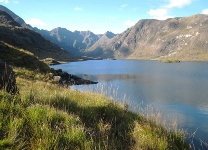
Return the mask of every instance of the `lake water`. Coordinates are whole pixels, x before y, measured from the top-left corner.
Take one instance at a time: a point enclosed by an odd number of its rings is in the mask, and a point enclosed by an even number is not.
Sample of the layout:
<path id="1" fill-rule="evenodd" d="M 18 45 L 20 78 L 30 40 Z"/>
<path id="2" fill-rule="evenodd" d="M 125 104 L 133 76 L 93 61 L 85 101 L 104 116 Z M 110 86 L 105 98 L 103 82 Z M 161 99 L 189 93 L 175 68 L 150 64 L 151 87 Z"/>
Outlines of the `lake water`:
<path id="1" fill-rule="evenodd" d="M 199 146 L 200 144 L 200 139 L 207 143 L 208 143 L 208 62 L 192 62 L 170 63 L 163 63 L 155 61 L 125 60 L 89 60 L 91 61 L 72 62 L 65 64 L 51 66 L 54 68 L 59 68 L 71 74 L 77 75 L 83 78 L 100 82 L 96 85 L 89 85 L 73 86 L 70 88 L 81 90 L 83 91 L 88 90 L 104 94 L 117 100 L 129 104 L 129 109 L 136 112 L 140 112 L 142 108 L 154 108 L 154 112 L 160 112 L 167 123 L 171 123 L 175 120 L 180 128 L 182 128 L 192 134 L 194 143 Z"/>

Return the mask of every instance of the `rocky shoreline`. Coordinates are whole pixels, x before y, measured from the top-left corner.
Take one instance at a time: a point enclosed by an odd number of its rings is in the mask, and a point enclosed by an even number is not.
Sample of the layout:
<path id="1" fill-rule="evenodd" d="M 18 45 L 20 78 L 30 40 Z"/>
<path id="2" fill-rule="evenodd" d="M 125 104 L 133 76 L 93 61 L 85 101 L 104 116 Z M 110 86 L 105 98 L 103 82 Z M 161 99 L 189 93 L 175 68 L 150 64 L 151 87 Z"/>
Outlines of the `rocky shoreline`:
<path id="1" fill-rule="evenodd" d="M 73 75 L 63 71 L 62 69 L 57 69 L 51 68 L 51 71 L 53 74 L 54 75 L 53 78 L 54 81 L 59 83 L 59 85 L 65 86 L 69 87 L 67 86 L 76 85 L 91 84 L 96 84 L 99 82 L 96 82 L 80 78 L 80 77 Z"/>

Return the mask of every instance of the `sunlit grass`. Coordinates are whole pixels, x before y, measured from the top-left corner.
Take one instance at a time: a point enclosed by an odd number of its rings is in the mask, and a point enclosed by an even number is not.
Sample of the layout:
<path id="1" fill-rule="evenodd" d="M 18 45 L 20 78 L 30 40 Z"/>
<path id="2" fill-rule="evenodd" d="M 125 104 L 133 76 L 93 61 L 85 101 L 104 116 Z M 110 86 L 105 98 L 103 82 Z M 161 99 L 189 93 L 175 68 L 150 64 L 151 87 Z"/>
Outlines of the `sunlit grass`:
<path id="1" fill-rule="evenodd" d="M 1 90 L 0 95 L 0 149 L 90 149 L 88 150 L 95 149 L 188 149 L 184 136 L 181 134 L 173 132 L 173 133 L 158 125 L 153 121 L 147 119 L 138 114 L 129 111 L 127 105 L 122 105 L 112 100 L 112 98 L 107 98 L 103 95 L 94 94 L 89 92 L 85 93 L 58 86 L 49 82 L 44 82 L 40 80 L 28 78 L 27 77 L 31 75 L 23 75 L 32 73 L 25 70 L 22 71 L 26 73 L 18 73 L 17 84 L 21 95 L 12 96 Z"/>
<path id="2" fill-rule="evenodd" d="M 53 74 L 49 72 L 47 73 L 40 73 L 39 70 L 33 70 L 35 71 L 29 70 L 25 68 L 13 67 L 15 68 L 13 68 L 16 74 L 16 76 L 24 79 L 30 80 L 45 81 L 52 82 L 52 80 L 51 80 L 53 76 Z"/>
<path id="3" fill-rule="evenodd" d="M 33 53 L 28 51 L 21 48 L 18 48 L 10 44 L 3 41 L 0 41 L 2 43 L 12 49 L 14 49 L 29 55 L 31 56 L 35 56 Z"/>

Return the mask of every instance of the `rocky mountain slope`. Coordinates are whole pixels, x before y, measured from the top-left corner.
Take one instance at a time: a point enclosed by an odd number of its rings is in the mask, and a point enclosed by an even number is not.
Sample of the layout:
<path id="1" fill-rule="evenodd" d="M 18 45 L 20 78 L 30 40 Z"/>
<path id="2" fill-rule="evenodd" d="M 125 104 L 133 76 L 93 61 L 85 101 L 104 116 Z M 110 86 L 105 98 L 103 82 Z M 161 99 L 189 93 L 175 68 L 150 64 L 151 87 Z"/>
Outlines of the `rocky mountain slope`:
<path id="1" fill-rule="evenodd" d="M 37 28 L 34 28 L 34 32 L 35 31 L 41 34 L 42 36 L 56 44 L 62 48 L 66 51 L 71 55 L 79 57 L 86 56 L 93 56 L 92 53 L 87 52 L 90 51 L 93 49 L 94 44 L 98 42 L 98 43 L 103 44 L 106 40 L 110 39 L 116 36 L 117 35 L 113 33 L 108 31 L 105 34 L 101 35 L 97 35 L 90 31 L 75 31 L 73 32 L 68 30 L 64 28 L 59 27 L 49 31 L 45 30 L 41 30 Z"/>
<path id="2" fill-rule="evenodd" d="M 51 31 L 45 31 L 46 35 L 41 34 L 46 38 L 54 42 L 63 48 L 69 53 L 76 56 L 84 56 L 100 58 L 110 58 L 145 59 L 150 59 L 159 60 L 164 59 L 195 60 L 204 60 L 208 60 L 208 16 L 199 14 L 194 16 L 179 18 L 172 18 L 165 20 L 144 19 L 139 21 L 136 25 L 128 29 L 122 33 L 118 35 L 108 32 L 102 35 L 96 35 L 89 31 L 85 32 L 80 32 L 78 31 L 72 32 L 66 29 L 61 28 L 57 28 Z"/>
<path id="3" fill-rule="evenodd" d="M 92 49 L 94 49 L 93 54 L 96 54 L 98 56 L 116 58 L 142 59 L 162 59 L 171 58 L 183 60 L 208 60 L 208 15 L 202 15 L 198 14 L 190 17 L 178 18 L 171 18 L 163 21 L 151 19 L 147 19 L 141 20 L 134 26 L 125 31 L 118 36 L 115 37 L 104 43 L 98 44 Z"/>
<path id="4" fill-rule="evenodd" d="M 34 28 L 34 30 L 42 35 L 42 36 L 56 44 L 60 47 L 67 51 L 70 54 L 74 56 L 82 56 L 84 55 L 83 52 L 90 47 L 99 39 L 99 35 L 95 35 L 95 34 L 89 31 L 76 31 L 72 32 L 64 28 L 59 27 L 49 31 L 45 30 L 41 30 L 37 28 Z"/>
<path id="5" fill-rule="evenodd" d="M 0 10 L 0 21 L 1 25 L 6 25 L 4 26 L 8 25 L 6 26 L 12 26 L 21 27 L 21 26 L 18 22 L 14 21 L 12 17 L 5 12 Z"/>
<path id="6" fill-rule="evenodd" d="M 2 5 L 0 5 L 0 10 L 5 12 L 11 16 L 11 17 L 23 27 L 25 27 L 31 29 L 32 29 L 32 26 L 28 25 L 30 24 L 25 23 L 25 21 L 20 17 L 10 10 Z"/>
<path id="7" fill-rule="evenodd" d="M 112 38 L 117 35 L 109 31 L 104 34 L 99 34 L 97 35 L 90 31 L 75 31 L 73 32 L 64 28 L 59 27 L 52 30 L 51 31 L 39 29 L 35 27 L 34 28 L 27 24 L 25 22 L 23 19 L 7 8 L 1 5 L 0 6 L 0 10 L 4 11 L 7 13 L 17 22 L 23 27 L 25 27 L 39 33 L 40 34 L 46 39 L 54 43 L 71 55 L 80 57 L 88 54 L 88 53 L 84 52 L 91 48 L 103 35 L 107 36 L 108 38 Z"/>
<path id="8" fill-rule="evenodd" d="M 105 58 L 112 58 L 113 56 L 113 55 L 112 51 L 107 49 L 108 50 L 103 51 L 103 47 L 105 47 L 109 45 L 112 41 L 113 38 L 117 36 L 117 35 L 111 32 L 108 31 L 100 37 L 98 41 L 89 48 L 85 50 L 85 55 L 89 57 L 95 57 L 100 58 L 98 57 Z"/>
<path id="9" fill-rule="evenodd" d="M 43 30 L 36 28 L 31 29 L 41 34 L 45 38 L 56 44 L 63 49 L 68 53 L 73 56 L 84 56 L 100 58 L 111 58 L 144 59 L 154 59 L 158 60 L 162 59 L 166 59 L 195 60 L 208 60 L 208 15 L 203 15 L 198 14 L 193 16 L 180 18 L 170 18 L 166 20 L 162 20 L 146 19 L 141 20 L 134 26 L 128 29 L 122 33 L 118 35 L 116 35 L 111 32 L 107 32 L 102 35 L 97 35 L 89 31 L 76 31 L 72 32 L 64 28 L 56 28 L 51 31 Z M 17 18 L 18 23 L 22 26 L 24 26 L 24 20 L 19 17 L 4 7 L 0 6 L 0 10 L 4 9 L 6 11 L 10 13 L 14 19 Z"/>
<path id="10" fill-rule="evenodd" d="M 20 27 L 22 26 L 14 20 L 10 15 L 3 11 L 0 11 L 0 39 L 1 43 L 11 48 L 15 48 L 23 51 L 27 51 L 33 54 L 38 57 L 40 58 L 38 59 L 52 58 L 58 60 L 70 60 L 71 58 L 68 53 L 67 53 L 57 46 L 51 42 L 45 39 L 39 34 L 33 31 L 24 27 Z"/>

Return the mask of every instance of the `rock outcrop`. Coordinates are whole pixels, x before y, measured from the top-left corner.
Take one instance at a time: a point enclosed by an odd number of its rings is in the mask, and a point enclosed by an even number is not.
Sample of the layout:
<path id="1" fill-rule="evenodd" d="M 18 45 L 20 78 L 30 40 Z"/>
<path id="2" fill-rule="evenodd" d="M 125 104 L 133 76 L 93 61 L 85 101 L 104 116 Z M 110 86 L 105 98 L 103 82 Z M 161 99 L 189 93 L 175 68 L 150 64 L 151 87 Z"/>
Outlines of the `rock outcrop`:
<path id="1" fill-rule="evenodd" d="M 14 73 L 12 68 L 0 59 L 0 89 L 3 90 L 7 91 L 9 93 L 14 94 L 18 93 L 18 88 L 17 90 L 16 82 L 15 73 Z"/>
<path id="2" fill-rule="evenodd" d="M 91 84 L 96 84 L 99 82 L 89 81 L 91 80 L 86 80 L 76 76 L 63 71 L 61 70 L 63 69 L 55 69 L 51 68 L 51 72 L 54 74 L 54 78 L 53 78 L 56 83 L 57 81 L 60 85 L 68 87 L 68 86 L 73 85 Z"/>

